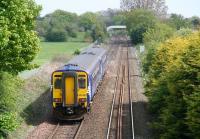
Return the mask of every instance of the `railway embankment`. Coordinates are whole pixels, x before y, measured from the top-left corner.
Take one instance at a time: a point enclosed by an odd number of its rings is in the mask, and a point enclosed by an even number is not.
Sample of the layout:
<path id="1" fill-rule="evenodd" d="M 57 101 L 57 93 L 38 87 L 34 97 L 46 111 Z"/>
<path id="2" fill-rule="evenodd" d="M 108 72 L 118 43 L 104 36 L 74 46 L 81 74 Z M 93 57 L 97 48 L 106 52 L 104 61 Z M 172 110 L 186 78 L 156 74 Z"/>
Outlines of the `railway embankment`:
<path id="1" fill-rule="evenodd" d="M 27 135 L 38 125 L 42 122 L 47 119 L 46 117 L 48 116 L 51 111 L 50 110 L 50 105 L 51 107 L 50 100 L 50 95 L 49 91 L 50 83 L 50 78 L 53 70 L 63 65 L 68 58 L 66 57 L 60 57 L 60 56 L 52 59 L 52 61 L 40 67 L 37 72 L 32 76 L 24 80 L 24 84 L 22 90 L 23 94 L 23 98 L 20 98 L 20 102 L 18 106 L 19 111 L 22 123 L 21 124 L 17 129 L 17 130 L 9 134 L 8 138 L 14 138 L 19 139 L 26 138 Z"/>

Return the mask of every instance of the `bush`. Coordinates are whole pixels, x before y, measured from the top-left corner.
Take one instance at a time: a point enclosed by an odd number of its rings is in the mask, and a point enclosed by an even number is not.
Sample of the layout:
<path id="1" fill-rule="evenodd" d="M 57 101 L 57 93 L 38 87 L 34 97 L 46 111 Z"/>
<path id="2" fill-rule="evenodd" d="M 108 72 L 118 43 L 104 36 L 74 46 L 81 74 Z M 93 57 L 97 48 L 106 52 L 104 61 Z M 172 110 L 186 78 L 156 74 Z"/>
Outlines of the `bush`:
<path id="1" fill-rule="evenodd" d="M 8 135 L 9 131 L 14 131 L 12 130 L 16 129 L 19 124 L 19 122 L 18 122 L 16 113 L 8 112 L 0 114 L 0 138 L 5 137 Z"/>
<path id="2" fill-rule="evenodd" d="M 133 10 L 127 14 L 126 23 L 128 31 L 134 44 L 143 43 L 143 35 L 149 28 L 153 28 L 157 22 L 157 18 L 154 15 L 154 13 L 148 10 L 140 9 L 136 9 L 138 10 Z"/>
<path id="3" fill-rule="evenodd" d="M 80 50 L 78 49 L 77 48 L 74 52 L 74 55 L 79 55 L 80 54 Z"/>
<path id="4" fill-rule="evenodd" d="M 185 37 L 190 35 L 194 32 L 190 29 L 188 28 L 183 28 L 179 30 L 175 33 L 176 36 L 180 36 Z"/>
<path id="5" fill-rule="evenodd" d="M 150 68 L 153 61 L 153 56 L 154 56 L 156 51 L 155 50 L 159 45 L 162 41 L 163 42 L 172 36 L 173 36 L 174 32 L 174 29 L 169 26 L 165 24 L 159 23 L 157 23 L 154 28 L 149 28 L 144 34 L 144 41 L 145 47 L 147 51 L 146 50 L 145 56 L 143 62 L 143 71 L 146 73 L 148 73 Z"/>
<path id="6" fill-rule="evenodd" d="M 75 31 L 71 31 L 73 32 L 69 32 L 71 33 L 69 34 L 72 38 L 76 38 L 77 37 L 77 33 Z"/>
<path id="7" fill-rule="evenodd" d="M 161 138 L 165 139 L 170 138 L 175 138 L 179 139 L 184 138 L 198 138 L 200 135 L 200 114 L 199 110 L 200 100 L 200 85 L 199 87 L 200 81 L 200 42 L 200 32 L 198 33 L 192 34 L 185 37 L 175 37 L 163 43 L 155 49 L 155 54 L 153 57 L 152 64 L 148 73 L 149 79 L 146 85 L 146 94 L 148 95 L 150 102 L 150 109 L 154 116 L 152 126 L 156 131 L 157 138 Z"/>
<path id="8" fill-rule="evenodd" d="M 91 33 L 92 32 L 88 31 L 84 34 L 84 41 L 88 42 L 92 42 L 93 40 L 92 36 L 91 38 Z"/>
<path id="9" fill-rule="evenodd" d="M 19 98 L 18 94 L 20 94 L 22 85 L 22 81 L 18 78 L 10 74 L 2 72 L 0 72 L 0 137 L 3 136 L 7 135 L 8 132 L 13 130 L 16 128 L 20 121 L 17 120 L 17 116 L 16 113 L 18 110 L 17 106 L 18 106 L 17 102 L 20 102 L 20 98 Z"/>
<path id="10" fill-rule="evenodd" d="M 135 44 L 143 43 L 143 35 L 146 31 L 147 29 L 142 26 L 140 26 L 132 30 L 130 34 L 132 42 Z"/>
<path id="11" fill-rule="evenodd" d="M 48 31 L 46 36 L 46 40 L 52 42 L 63 42 L 67 41 L 67 32 L 66 31 L 62 31 L 56 30 L 57 31 L 52 30 L 50 31 Z"/>

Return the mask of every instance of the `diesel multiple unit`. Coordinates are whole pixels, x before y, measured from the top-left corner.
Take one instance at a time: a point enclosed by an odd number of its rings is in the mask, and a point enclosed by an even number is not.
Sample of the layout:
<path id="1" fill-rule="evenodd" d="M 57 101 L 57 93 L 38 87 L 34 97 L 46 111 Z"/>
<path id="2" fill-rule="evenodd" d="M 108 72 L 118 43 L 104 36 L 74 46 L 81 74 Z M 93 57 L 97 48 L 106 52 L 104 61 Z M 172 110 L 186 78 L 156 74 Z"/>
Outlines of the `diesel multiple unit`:
<path id="1" fill-rule="evenodd" d="M 55 116 L 60 119 L 74 119 L 78 117 L 83 115 L 86 112 L 90 110 L 90 106 L 94 96 L 97 88 L 99 84 L 102 79 L 105 72 L 106 60 L 107 60 L 106 51 L 105 49 L 98 46 L 92 46 L 94 47 L 90 47 L 85 50 L 79 55 L 70 60 L 68 63 L 59 69 L 53 72 L 52 77 L 52 84 L 51 82 L 52 90 L 52 102 L 53 112 L 54 116 Z"/>

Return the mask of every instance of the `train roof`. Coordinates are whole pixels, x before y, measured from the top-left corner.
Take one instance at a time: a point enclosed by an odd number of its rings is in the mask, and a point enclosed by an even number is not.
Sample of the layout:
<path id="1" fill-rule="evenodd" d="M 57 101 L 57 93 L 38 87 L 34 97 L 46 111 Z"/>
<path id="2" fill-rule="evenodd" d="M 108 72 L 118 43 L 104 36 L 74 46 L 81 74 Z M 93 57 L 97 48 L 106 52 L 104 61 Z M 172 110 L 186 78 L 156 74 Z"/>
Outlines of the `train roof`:
<path id="1" fill-rule="evenodd" d="M 82 52 L 78 55 L 72 58 L 65 66 L 60 69 L 61 70 L 82 70 L 88 72 L 86 73 L 91 73 L 93 69 L 94 69 L 98 62 L 102 57 L 104 54 L 105 56 L 106 51 L 105 49 L 99 46 L 92 46 L 87 48 Z"/>

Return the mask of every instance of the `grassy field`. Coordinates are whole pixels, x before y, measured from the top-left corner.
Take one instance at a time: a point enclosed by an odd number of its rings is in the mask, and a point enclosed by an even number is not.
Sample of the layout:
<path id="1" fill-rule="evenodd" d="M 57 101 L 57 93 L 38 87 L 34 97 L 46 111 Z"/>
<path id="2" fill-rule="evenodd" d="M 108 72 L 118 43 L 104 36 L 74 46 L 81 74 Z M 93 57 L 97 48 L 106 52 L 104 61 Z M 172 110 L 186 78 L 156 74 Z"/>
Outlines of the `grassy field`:
<path id="1" fill-rule="evenodd" d="M 66 55 L 66 57 L 71 57 L 75 50 L 77 49 L 81 50 L 89 46 L 89 43 L 79 42 L 46 42 L 41 42 L 40 45 L 41 48 L 40 51 L 33 62 L 34 63 L 41 66 L 46 63 L 52 60 L 53 58 L 61 56 Z M 29 77 L 38 72 L 39 69 L 32 69 L 34 70 L 29 70 L 21 72 L 19 75 L 21 77 L 25 79 L 29 78 Z"/>
<path id="2" fill-rule="evenodd" d="M 80 49 L 80 50 L 88 46 L 89 45 L 88 43 L 78 42 L 54 42 L 56 43 L 52 42 L 41 42 L 40 45 L 41 48 L 39 53 L 38 54 L 36 58 L 33 62 L 39 65 L 45 64 L 45 63 L 50 61 L 53 58 L 59 55 L 64 55 L 64 54 L 68 55 L 72 55 L 73 53 L 76 49 Z"/>

